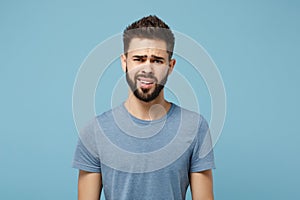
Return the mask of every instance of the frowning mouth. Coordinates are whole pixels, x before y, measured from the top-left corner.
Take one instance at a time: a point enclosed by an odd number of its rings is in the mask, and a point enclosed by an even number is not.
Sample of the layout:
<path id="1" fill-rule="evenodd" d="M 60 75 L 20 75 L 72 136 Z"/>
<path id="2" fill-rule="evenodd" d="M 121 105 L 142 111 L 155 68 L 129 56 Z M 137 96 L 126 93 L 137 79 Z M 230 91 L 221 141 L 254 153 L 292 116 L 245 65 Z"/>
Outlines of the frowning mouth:
<path id="1" fill-rule="evenodd" d="M 155 83 L 154 82 L 153 80 L 149 80 L 141 79 L 139 77 L 138 81 L 140 81 L 140 83 L 148 85 L 151 84 Z"/>
<path id="2" fill-rule="evenodd" d="M 156 80 L 155 78 L 151 78 L 142 76 L 138 76 L 136 80 L 137 80 L 137 87 L 140 88 L 138 87 L 142 88 L 149 89 L 154 86 L 155 82 L 156 84 Z"/>

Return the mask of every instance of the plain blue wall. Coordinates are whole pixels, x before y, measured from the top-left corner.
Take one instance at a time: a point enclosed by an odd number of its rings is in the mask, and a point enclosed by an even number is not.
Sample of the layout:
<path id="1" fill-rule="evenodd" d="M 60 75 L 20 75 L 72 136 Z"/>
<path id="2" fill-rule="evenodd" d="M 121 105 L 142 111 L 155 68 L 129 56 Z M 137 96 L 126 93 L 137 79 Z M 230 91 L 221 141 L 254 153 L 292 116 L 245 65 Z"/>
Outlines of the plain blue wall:
<path id="1" fill-rule="evenodd" d="M 299 190 L 300 167 L 299 152 L 300 133 L 299 128 L 300 99 L 299 88 L 300 64 L 299 60 L 300 32 L 300 5 L 298 1 L 257 1 L 168 1 L 95 1 L 13 1 L 0 2 L 0 56 L 1 60 L 0 75 L 0 167 L 1 171 L 0 186 L 0 199 L 26 199 L 31 200 L 76 199 L 77 170 L 70 168 L 77 137 L 72 115 L 72 91 L 76 73 L 84 59 L 97 44 L 111 36 L 122 31 L 128 23 L 148 14 L 157 14 L 174 29 L 192 37 L 206 49 L 217 65 L 223 77 L 227 94 L 227 116 L 224 128 L 215 150 L 217 168 L 214 172 L 215 190 L 216 199 L 244 200 L 273 199 L 300 199 Z M 106 106 L 96 105 L 101 110 Z"/>

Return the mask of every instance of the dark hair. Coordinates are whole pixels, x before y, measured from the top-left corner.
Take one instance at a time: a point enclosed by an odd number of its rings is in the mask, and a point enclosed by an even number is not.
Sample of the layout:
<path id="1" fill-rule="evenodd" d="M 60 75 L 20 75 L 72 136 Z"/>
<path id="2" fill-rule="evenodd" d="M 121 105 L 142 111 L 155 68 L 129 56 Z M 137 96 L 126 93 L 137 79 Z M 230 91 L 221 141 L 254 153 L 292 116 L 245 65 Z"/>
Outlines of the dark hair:
<path id="1" fill-rule="evenodd" d="M 133 38 L 138 38 L 157 39 L 162 40 L 166 42 L 167 46 L 167 51 L 169 55 L 169 59 L 171 59 L 173 53 L 174 45 L 174 36 L 168 25 L 156 16 L 154 15 L 150 15 L 132 23 L 131 25 L 127 26 L 123 33 L 123 36 L 124 52 L 126 56 L 129 46 L 129 44 Z"/>

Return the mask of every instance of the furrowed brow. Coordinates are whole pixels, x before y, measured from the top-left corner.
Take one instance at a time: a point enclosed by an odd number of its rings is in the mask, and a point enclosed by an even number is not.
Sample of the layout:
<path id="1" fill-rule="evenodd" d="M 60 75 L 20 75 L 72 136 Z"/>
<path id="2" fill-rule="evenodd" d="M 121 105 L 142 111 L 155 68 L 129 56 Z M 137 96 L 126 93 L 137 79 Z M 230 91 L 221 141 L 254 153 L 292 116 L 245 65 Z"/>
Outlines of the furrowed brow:
<path id="1" fill-rule="evenodd" d="M 133 55 L 133 58 L 143 59 L 148 57 L 145 55 Z"/>
<path id="2" fill-rule="evenodd" d="M 152 58 L 160 60 L 166 60 L 164 58 L 159 56 L 151 55 Z"/>

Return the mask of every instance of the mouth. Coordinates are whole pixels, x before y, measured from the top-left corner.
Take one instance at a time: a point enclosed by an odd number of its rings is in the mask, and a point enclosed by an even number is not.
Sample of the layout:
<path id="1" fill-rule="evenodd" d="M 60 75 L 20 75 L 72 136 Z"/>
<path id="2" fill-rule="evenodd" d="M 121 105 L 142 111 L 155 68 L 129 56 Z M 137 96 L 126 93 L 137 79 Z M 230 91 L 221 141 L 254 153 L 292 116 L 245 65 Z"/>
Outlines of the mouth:
<path id="1" fill-rule="evenodd" d="M 137 80 L 137 86 L 141 88 L 148 89 L 149 89 L 154 86 L 154 85 L 156 81 L 153 79 L 152 78 L 138 77 Z"/>

